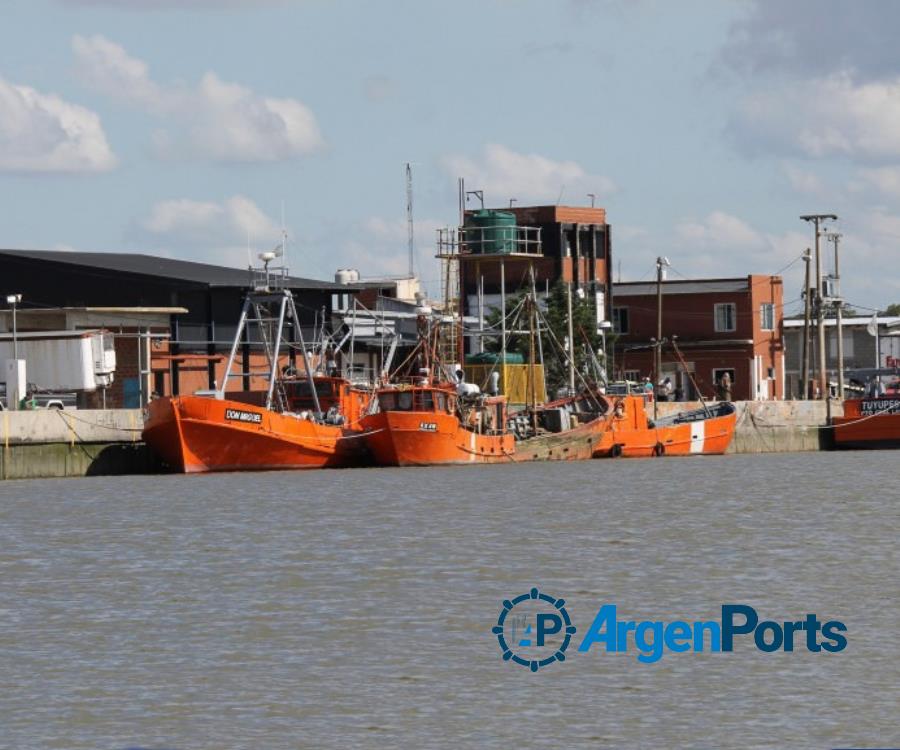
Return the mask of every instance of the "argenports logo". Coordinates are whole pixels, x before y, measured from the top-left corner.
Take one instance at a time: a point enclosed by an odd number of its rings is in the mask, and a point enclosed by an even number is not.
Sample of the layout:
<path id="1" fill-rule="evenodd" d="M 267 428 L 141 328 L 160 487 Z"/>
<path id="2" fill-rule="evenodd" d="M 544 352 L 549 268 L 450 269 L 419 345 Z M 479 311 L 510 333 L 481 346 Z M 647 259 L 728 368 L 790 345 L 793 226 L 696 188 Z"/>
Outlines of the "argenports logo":
<path id="1" fill-rule="evenodd" d="M 805 651 L 837 653 L 847 648 L 846 625 L 838 620 L 820 621 L 816 614 L 805 614 L 802 619 L 779 621 L 762 619 L 754 607 L 744 604 L 725 604 L 721 606 L 721 620 L 698 620 L 646 621 L 620 620 L 616 604 L 602 604 L 577 648 L 580 654 L 593 650 L 619 654 L 636 651 L 639 663 L 656 663 L 667 653 L 733 652 L 737 643 L 746 638 L 761 653 Z M 565 601 L 533 589 L 529 592 L 505 601 L 492 632 L 497 638 L 505 660 L 527 667 L 533 671 L 566 658 L 566 651 L 577 629 L 565 608 Z"/>
<path id="2" fill-rule="evenodd" d="M 576 630 L 565 607 L 565 601 L 540 592 L 536 587 L 529 592 L 504 602 L 496 624 L 492 629 L 503 653 L 503 659 L 529 668 L 533 672 L 554 662 L 566 660 L 565 653 Z"/>

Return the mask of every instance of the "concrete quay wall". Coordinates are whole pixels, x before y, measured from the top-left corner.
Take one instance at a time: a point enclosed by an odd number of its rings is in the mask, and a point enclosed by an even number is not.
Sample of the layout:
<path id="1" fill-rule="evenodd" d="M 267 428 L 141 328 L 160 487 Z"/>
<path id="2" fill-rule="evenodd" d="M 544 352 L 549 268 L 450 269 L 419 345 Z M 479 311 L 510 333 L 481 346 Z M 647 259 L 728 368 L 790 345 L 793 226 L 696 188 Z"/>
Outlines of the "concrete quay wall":
<path id="1" fill-rule="evenodd" d="M 759 453 L 827 450 L 831 447 L 831 430 L 827 428 L 827 404 L 823 401 L 736 401 L 737 420 L 735 434 L 728 453 Z M 659 416 L 665 416 L 676 412 L 702 407 L 702 403 L 698 402 L 659 402 Z M 832 415 L 837 416 L 843 415 L 843 404 L 838 401 L 832 401 Z M 647 414 L 653 416 L 653 404 L 647 404 Z"/>
<path id="2" fill-rule="evenodd" d="M 0 415 L 0 478 L 7 479 L 150 473 L 160 471 L 159 461 L 141 441 L 142 415 L 139 409 L 111 410 L 63 410 L 3 411 Z"/>
<path id="3" fill-rule="evenodd" d="M 71 410 L 42 409 L 38 410 L 8 411 L 0 412 L 0 442 L 3 446 L 21 444 L 52 443 L 135 443 L 140 442 L 143 419 L 141 409 Z"/>

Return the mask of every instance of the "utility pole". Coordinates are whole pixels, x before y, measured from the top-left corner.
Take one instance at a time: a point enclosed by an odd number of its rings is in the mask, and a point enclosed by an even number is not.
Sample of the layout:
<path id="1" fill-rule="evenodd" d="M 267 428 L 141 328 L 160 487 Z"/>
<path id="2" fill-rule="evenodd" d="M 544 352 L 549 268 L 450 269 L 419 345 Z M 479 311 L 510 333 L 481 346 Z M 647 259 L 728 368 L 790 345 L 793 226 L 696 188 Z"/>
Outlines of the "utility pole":
<path id="1" fill-rule="evenodd" d="M 801 382 L 802 392 L 801 399 L 806 401 L 809 397 L 809 379 L 810 375 L 809 371 L 810 327 L 811 296 L 810 283 L 810 273 L 811 251 L 808 247 L 803 256 L 805 265 L 804 298 L 804 321 L 802 345 L 801 378 Z"/>
<path id="2" fill-rule="evenodd" d="M 657 277 L 657 330 L 654 354 L 654 387 L 655 391 L 653 403 L 654 403 L 654 421 L 658 416 L 658 387 L 661 374 L 662 325 L 662 282 L 664 279 L 664 268 L 669 266 L 670 264 L 667 258 L 661 256 L 656 259 Z"/>
<path id="3" fill-rule="evenodd" d="M 13 358 L 15 362 L 16 381 L 14 385 L 12 380 L 8 379 L 6 384 L 7 394 L 7 408 L 14 410 L 18 409 L 21 397 L 26 396 L 27 384 L 21 382 L 22 372 L 20 368 L 18 354 L 16 308 L 23 298 L 21 293 L 7 295 L 6 300 L 11 307 L 12 317 L 12 327 L 14 354 Z"/>
<path id="4" fill-rule="evenodd" d="M 820 250 L 820 225 L 822 221 L 827 220 L 837 221 L 838 217 L 833 214 L 817 214 L 800 216 L 802 220 L 814 223 L 815 236 L 816 286 L 816 301 L 815 309 L 817 325 L 817 336 L 818 356 L 817 379 L 820 392 L 820 397 L 826 399 L 826 413 L 829 420 L 831 415 L 831 406 L 826 366 L 825 351 L 824 304 L 822 293 L 822 266 Z"/>
<path id="5" fill-rule="evenodd" d="M 834 244 L 834 280 L 835 286 L 834 293 L 835 297 L 834 302 L 836 310 L 837 349 L 838 397 L 843 400 L 844 396 L 844 355 L 842 331 L 842 313 L 843 301 L 840 289 L 839 250 L 839 242 L 842 234 L 834 232 L 825 236 Z"/>
<path id="6" fill-rule="evenodd" d="M 16 315 L 17 305 L 21 302 L 22 296 L 21 294 L 11 294 L 7 296 L 7 303 L 10 305 L 12 313 L 12 328 L 14 352 L 13 360 L 18 360 L 17 331 L 17 324 Z"/>

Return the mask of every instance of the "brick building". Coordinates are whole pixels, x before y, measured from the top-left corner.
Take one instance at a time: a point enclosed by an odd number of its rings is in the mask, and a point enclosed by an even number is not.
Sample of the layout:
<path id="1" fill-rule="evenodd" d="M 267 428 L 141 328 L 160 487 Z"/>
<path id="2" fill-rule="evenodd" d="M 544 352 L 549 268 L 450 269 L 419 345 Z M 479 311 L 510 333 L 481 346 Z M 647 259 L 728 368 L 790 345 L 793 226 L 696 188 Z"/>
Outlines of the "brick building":
<path id="1" fill-rule="evenodd" d="M 785 398 L 784 349 L 782 334 L 783 288 L 781 276 L 750 275 L 739 278 L 662 281 L 663 339 L 661 378 L 670 377 L 676 390 L 686 401 L 696 397 L 696 387 L 706 397 L 714 397 L 718 380 L 727 372 L 731 379 L 733 400 L 758 400 Z M 615 377 L 631 380 L 654 377 L 654 343 L 657 333 L 657 282 L 629 282 L 613 284 L 612 321 L 616 338 L 613 355 Z M 679 359 L 670 343 L 674 338 L 685 362 Z"/>
<path id="2" fill-rule="evenodd" d="M 476 317 L 500 306 L 501 276 L 505 282 L 507 295 L 513 295 L 521 289 L 530 287 L 529 268 L 534 267 L 536 289 L 539 294 L 545 293 L 558 281 L 571 282 L 575 289 L 596 300 L 598 320 L 608 320 L 610 312 L 611 280 L 611 250 L 610 231 L 604 208 L 560 206 L 534 206 L 495 210 L 494 214 L 514 216 L 517 229 L 511 243 L 481 243 L 482 232 L 468 229 L 477 214 L 486 212 L 467 211 L 464 216 L 467 228 L 463 239 L 460 268 L 464 315 Z"/>

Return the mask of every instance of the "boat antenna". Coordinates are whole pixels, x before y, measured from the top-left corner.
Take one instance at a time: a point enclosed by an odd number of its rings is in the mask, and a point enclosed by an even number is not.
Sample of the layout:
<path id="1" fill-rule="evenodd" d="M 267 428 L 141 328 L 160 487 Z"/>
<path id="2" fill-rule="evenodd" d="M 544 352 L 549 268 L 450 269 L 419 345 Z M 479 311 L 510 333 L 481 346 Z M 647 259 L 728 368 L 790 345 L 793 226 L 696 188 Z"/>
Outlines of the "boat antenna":
<path id="1" fill-rule="evenodd" d="M 414 233 L 413 210 L 413 189 L 411 163 L 406 162 L 406 183 L 407 205 L 408 255 L 408 275 L 410 279 L 414 278 Z"/>

